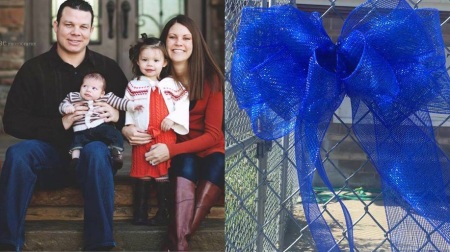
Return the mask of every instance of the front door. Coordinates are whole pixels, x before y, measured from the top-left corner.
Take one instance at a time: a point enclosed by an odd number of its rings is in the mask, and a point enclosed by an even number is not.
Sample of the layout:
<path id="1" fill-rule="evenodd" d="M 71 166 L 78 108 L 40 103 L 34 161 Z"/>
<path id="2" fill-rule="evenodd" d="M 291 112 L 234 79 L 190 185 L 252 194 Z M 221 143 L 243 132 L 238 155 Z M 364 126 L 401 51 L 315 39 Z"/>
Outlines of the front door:
<path id="1" fill-rule="evenodd" d="M 117 61 L 129 79 L 132 77 L 131 70 L 131 65 L 128 56 L 128 52 L 130 45 L 135 44 L 141 33 L 146 33 L 150 36 L 154 36 L 159 37 L 160 32 L 164 25 L 169 19 L 178 14 L 184 14 L 185 10 L 185 0 L 86 0 L 92 4 L 94 11 L 94 29 L 89 46 L 90 49 L 105 55 Z M 55 39 L 54 33 L 52 29 L 52 23 L 56 19 L 56 15 L 59 5 L 65 0 L 41 0 L 37 1 L 26 1 L 28 10 L 31 15 L 31 24 L 32 30 L 28 32 L 32 37 L 31 41 L 37 41 L 36 45 L 31 53 L 28 57 L 36 56 L 44 52 L 48 51 Z"/>

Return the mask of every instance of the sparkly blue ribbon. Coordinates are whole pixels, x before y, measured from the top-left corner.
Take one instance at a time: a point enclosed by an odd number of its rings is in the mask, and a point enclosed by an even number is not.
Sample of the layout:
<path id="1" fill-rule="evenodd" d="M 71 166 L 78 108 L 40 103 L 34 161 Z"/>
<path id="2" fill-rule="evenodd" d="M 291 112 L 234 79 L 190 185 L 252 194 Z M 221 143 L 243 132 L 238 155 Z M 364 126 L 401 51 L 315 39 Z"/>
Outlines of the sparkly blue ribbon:
<path id="1" fill-rule="evenodd" d="M 380 175 L 388 226 L 388 237 L 393 251 L 432 250 L 448 250 L 450 246 L 450 206 L 449 202 L 450 162 L 435 140 L 430 113 L 450 113 L 450 80 L 445 67 L 444 46 L 440 28 L 439 12 L 434 9 L 412 9 L 405 0 L 369 0 L 353 10 L 345 21 L 336 45 L 327 35 L 318 13 L 307 14 L 289 5 L 266 8 L 248 7 L 243 9 L 239 29 L 235 43 L 231 69 L 231 83 L 238 105 L 245 110 L 251 120 L 254 133 L 261 138 L 269 140 L 277 139 L 295 130 L 295 148 L 300 192 L 306 219 L 319 251 L 336 251 L 340 250 L 320 209 L 312 186 L 313 176 L 316 171 L 341 205 L 347 227 L 345 235 L 348 240 L 350 252 L 354 250 L 353 225 L 350 214 L 329 180 L 321 160 L 320 149 L 326 131 L 335 111 L 340 105 L 345 95 L 351 98 L 353 129 L 359 142 Z"/>

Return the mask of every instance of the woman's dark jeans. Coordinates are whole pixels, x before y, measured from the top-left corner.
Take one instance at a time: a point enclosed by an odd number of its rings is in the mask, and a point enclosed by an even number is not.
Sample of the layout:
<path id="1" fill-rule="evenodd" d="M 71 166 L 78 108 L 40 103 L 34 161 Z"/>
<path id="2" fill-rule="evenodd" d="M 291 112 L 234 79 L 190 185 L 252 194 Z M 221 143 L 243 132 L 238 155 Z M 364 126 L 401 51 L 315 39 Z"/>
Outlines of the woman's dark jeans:
<path id="1" fill-rule="evenodd" d="M 195 183 L 199 180 L 207 180 L 223 189 L 224 183 L 224 164 L 225 158 L 223 153 L 213 153 L 205 157 L 199 157 L 194 154 L 181 154 L 176 156 L 172 158 L 169 173 L 171 177 L 177 177 L 179 176 L 187 179 Z"/>

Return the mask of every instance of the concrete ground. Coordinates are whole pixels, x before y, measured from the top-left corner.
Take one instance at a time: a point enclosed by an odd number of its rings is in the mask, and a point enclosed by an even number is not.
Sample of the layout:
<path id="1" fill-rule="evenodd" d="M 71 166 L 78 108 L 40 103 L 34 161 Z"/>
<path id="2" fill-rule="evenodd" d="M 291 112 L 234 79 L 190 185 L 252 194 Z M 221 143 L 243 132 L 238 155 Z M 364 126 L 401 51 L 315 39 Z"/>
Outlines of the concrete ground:
<path id="1" fill-rule="evenodd" d="M 375 251 L 382 252 L 391 250 L 388 242 L 386 239 L 384 230 L 387 230 L 387 225 L 384 207 L 382 201 L 376 201 L 372 202 L 368 201 L 350 200 L 343 201 L 350 213 L 353 223 L 356 223 L 353 232 L 356 251 Z M 288 251 L 316 251 L 311 235 L 307 228 L 303 229 L 306 225 L 302 204 L 298 202 L 294 208 L 294 215 L 297 221 L 290 221 L 288 222 L 284 249 Z M 349 251 L 347 240 L 343 238 L 343 231 L 345 227 L 344 216 L 342 212 L 340 204 L 336 202 L 332 202 L 326 205 L 325 220 L 329 223 L 334 237 L 339 242 L 339 246 L 342 251 Z"/>

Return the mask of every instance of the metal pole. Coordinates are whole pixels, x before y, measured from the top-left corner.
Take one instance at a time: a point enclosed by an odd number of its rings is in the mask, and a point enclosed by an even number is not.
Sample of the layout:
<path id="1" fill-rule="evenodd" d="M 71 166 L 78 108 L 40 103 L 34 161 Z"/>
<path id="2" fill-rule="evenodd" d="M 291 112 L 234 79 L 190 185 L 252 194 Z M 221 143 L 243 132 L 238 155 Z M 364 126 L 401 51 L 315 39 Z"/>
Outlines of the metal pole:
<path id="1" fill-rule="evenodd" d="M 270 142 L 266 141 L 261 141 L 257 143 L 257 152 L 258 166 L 259 168 L 257 182 L 258 186 L 257 197 L 257 230 L 256 251 L 260 252 L 264 252 L 264 237 L 263 232 L 264 234 L 265 213 L 265 209 L 267 197 L 267 168 L 268 160 L 267 153 L 270 147 Z"/>
<path id="2" fill-rule="evenodd" d="M 289 179 L 288 181 L 289 151 L 289 135 L 288 135 L 283 138 L 283 158 L 281 166 L 281 177 L 280 196 L 281 200 L 280 201 L 280 206 L 282 206 L 282 204 L 285 200 L 287 196 L 287 192 L 289 184 L 288 185 Z M 279 236 L 279 247 L 280 249 L 284 247 L 284 241 L 286 226 L 286 215 L 285 211 L 281 211 L 279 223 L 279 228 L 278 232 Z"/>

